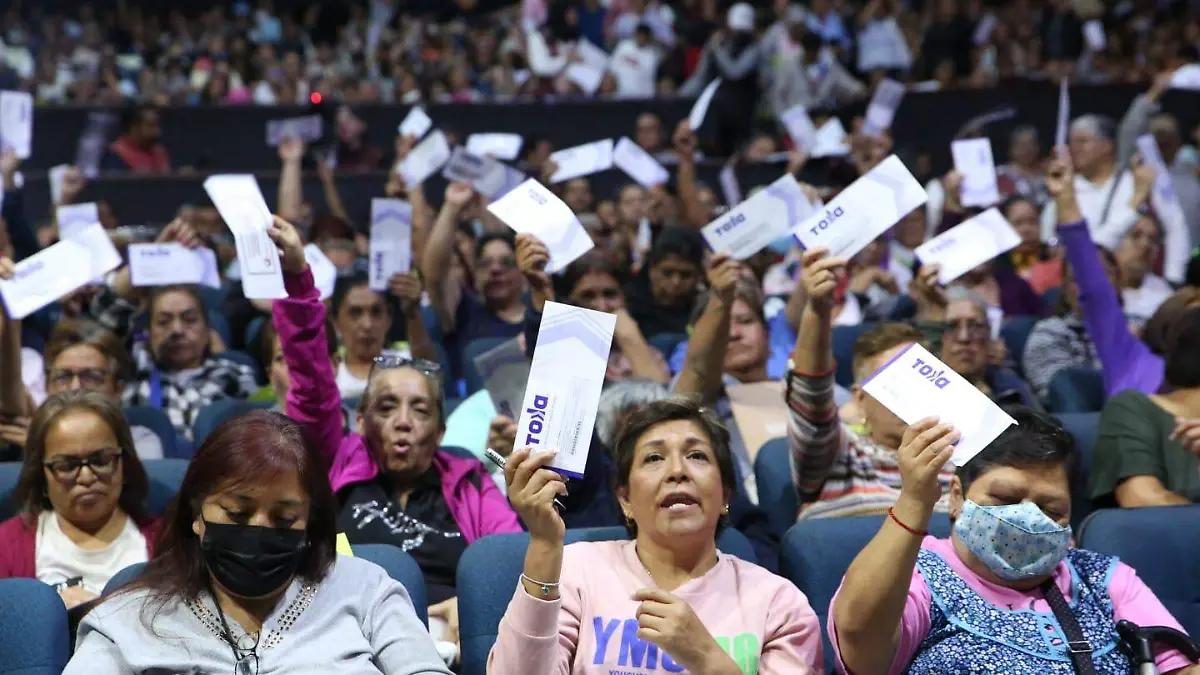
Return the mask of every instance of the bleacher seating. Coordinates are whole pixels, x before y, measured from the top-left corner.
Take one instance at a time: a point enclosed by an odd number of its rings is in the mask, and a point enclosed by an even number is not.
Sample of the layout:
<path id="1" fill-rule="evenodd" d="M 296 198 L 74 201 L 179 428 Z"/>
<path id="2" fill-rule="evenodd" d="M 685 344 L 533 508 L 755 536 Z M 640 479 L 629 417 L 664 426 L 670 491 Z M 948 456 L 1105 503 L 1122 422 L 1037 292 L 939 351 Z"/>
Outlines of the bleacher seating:
<path id="1" fill-rule="evenodd" d="M 793 478 L 792 468 L 786 438 L 776 438 L 765 443 L 756 456 L 754 465 L 759 506 L 766 514 L 773 531 L 781 537 L 791 527 L 795 524 L 799 508 L 799 499 Z"/>
<path id="2" fill-rule="evenodd" d="M 489 536 L 473 542 L 461 558 L 457 574 L 462 662 L 462 675 L 484 675 L 487 656 L 497 636 L 498 625 L 515 590 L 522 568 L 529 537 L 522 533 Z M 755 558 L 751 544 L 740 532 L 726 528 L 718 538 L 717 545 L 723 552 L 754 562 Z M 572 530 L 567 531 L 566 543 L 626 539 L 628 534 L 621 526 Z"/>
<path id="3" fill-rule="evenodd" d="M 177 441 L 177 434 L 168 416 L 163 410 L 150 406 L 134 406 L 123 408 L 123 412 L 130 426 L 140 426 L 150 429 L 159 439 L 161 443 L 164 457 L 169 458 L 181 457 L 180 447 Z"/>
<path id="4" fill-rule="evenodd" d="M 59 596 L 51 587 L 34 579 L 13 578 L 0 580 L 0 675 L 60 675 L 71 655 L 70 632 L 66 608 Z"/>
<path id="5" fill-rule="evenodd" d="M 143 461 L 149 481 L 149 489 L 146 506 L 150 514 L 158 516 L 163 514 L 179 489 L 188 465 L 186 460 L 175 458 L 170 459 L 152 460 Z M 12 503 L 12 493 L 16 487 L 22 463 L 17 462 L 0 462 L 0 521 L 9 518 L 17 514 L 17 505 Z"/>
<path id="6" fill-rule="evenodd" d="M 828 609 L 841 580 L 854 558 L 878 532 L 886 516 L 864 516 L 866 517 L 814 519 L 800 521 L 788 531 L 782 542 L 779 573 L 791 580 L 806 596 L 821 622 L 827 668 L 833 667 L 833 655 L 826 631 Z M 948 517 L 943 514 L 935 514 L 928 526 L 928 531 L 934 536 L 941 538 L 949 536 L 950 524 Z"/>
<path id="7" fill-rule="evenodd" d="M 1101 553 L 1118 556 L 1123 562 L 1133 567 L 1141 578 L 1193 638 L 1200 636 L 1200 536 L 1200 505 L 1126 509 L 1103 509 L 1092 514 L 1077 531 L 1077 540 L 1081 547 Z"/>

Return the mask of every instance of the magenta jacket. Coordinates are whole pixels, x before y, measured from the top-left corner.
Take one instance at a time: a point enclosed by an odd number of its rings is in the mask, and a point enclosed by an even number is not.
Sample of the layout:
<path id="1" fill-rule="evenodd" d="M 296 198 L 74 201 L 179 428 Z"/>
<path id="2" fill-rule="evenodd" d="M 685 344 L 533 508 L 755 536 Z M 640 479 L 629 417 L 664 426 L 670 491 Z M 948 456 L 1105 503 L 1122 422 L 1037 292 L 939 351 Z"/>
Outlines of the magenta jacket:
<path id="1" fill-rule="evenodd" d="M 288 416 L 303 425 L 318 444 L 329 471 L 329 477 L 335 493 L 348 485 L 374 479 L 380 471 L 360 434 L 343 432 L 342 404 L 331 361 L 328 357 L 325 330 L 326 308 L 321 301 L 310 270 L 301 274 L 284 276 L 289 297 L 275 301 L 273 308 L 274 325 L 280 338 L 291 381 L 286 401 Z M 517 516 L 480 461 L 438 451 L 433 457 L 433 465 L 440 473 L 444 498 L 465 540 L 469 543 L 483 536 L 522 531 Z"/>
<path id="2" fill-rule="evenodd" d="M 37 518 L 22 514 L 0 522 L 0 578 L 36 578 L 36 556 Z M 155 518 L 134 521 L 146 540 L 148 558 L 152 558 L 160 522 Z"/>

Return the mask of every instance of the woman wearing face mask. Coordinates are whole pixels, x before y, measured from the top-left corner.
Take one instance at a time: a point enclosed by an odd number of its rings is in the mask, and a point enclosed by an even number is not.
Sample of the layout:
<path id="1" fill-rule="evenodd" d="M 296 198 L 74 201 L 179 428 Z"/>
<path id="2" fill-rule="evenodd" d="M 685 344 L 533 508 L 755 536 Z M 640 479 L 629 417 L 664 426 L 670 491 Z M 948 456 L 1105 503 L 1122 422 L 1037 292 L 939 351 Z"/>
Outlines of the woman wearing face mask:
<path id="1" fill-rule="evenodd" d="M 290 379 L 286 413 L 305 427 L 317 443 L 339 502 L 338 525 L 352 543 L 381 543 L 395 545 L 412 554 L 425 575 L 431 616 L 447 624 L 448 641 L 455 642 L 457 625 L 456 574 L 458 560 L 469 543 L 485 535 L 521 531 L 517 518 L 481 462 L 439 450 L 445 424 L 440 366 L 432 362 L 384 355 L 374 362 L 357 414 L 357 425 L 363 434 L 343 432 L 340 402 L 324 333 L 325 311 L 303 253 L 303 246 L 291 225 L 277 218 L 269 233 L 281 250 L 285 282 L 290 297 L 275 302 L 274 317 Z"/>
<path id="2" fill-rule="evenodd" d="M 146 473 L 135 452 L 129 428 L 117 404 L 111 398 L 94 392 L 71 391 L 49 397 L 33 416 L 23 466 L 13 498 L 22 513 L 0 524 L 0 577 L 32 577 L 55 586 L 69 609 L 98 597 L 110 578 L 128 565 L 146 561 L 153 551 L 158 522 L 145 511 L 144 503 L 148 488 Z"/>
<path id="3" fill-rule="evenodd" d="M 789 582 L 761 568 L 718 552 L 714 541 L 727 512 L 735 481 L 727 434 L 716 419 L 692 403 L 669 399 L 642 406 L 624 418 L 614 444 L 616 471 L 615 492 L 632 541 L 585 542 L 564 546 L 565 526 L 552 501 L 566 492 L 563 476 L 546 468 L 554 453 L 515 451 L 505 470 L 509 497 L 528 525 L 531 537 L 520 581 L 503 620 L 487 666 L 489 675 L 537 673 L 600 675 L 627 666 L 629 653 L 645 655 L 647 668 L 704 675 L 739 675 L 752 672 L 768 675 L 816 673 L 822 660 L 818 621 L 804 596 Z"/>
<path id="4" fill-rule="evenodd" d="M 649 344 L 625 307 L 625 297 L 615 268 L 607 256 L 599 252 L 590 252 L 570 264 L 554 284 L 545 270 L 550 258 L 548 250 L 543 242 L 532 234 L 519 234 L 516 239 L 517 262 L 531 290 L 531 302 L 526 314 L 525 331 L 527 350 L 531 353 L 534 348 L 545 302 L 555 300 L 556 295 L 563 295 L 567 303 L 596 311 L 617 314 L 617 323 L 606 376 L 606 382 L 618 382 L 632 377 L 661 382 L 669 382 L 670 374 L 664 357 Z"/>
<path id="5" fill-rule="evenodd" d="M 1022 407 L 1008 411 L 1017 422 L 957 471 L 951 487 L 952 537 L 942 540 L 928 536 L 926 530 L 941 490 L 937 475 L 952 455 L 958 432 L 930 417 L 908 427 L 897 455 L 904 489 L 878 534 L 853 561 L 832 603 L 828 628 L 840 671 L 868 675 L 910 672 L 993 672 L 1014 675 L 1088 672 L 1075 660 L 1086 658 L 1099 675 L 1128 675 L 1132 664 L 1117 644 L 1117 621 L 1180 628 L 1178 623 L 1132 569 L 1112 557 L 1072 548 L 1070 471 L 1075 459 L 1074 439 L 1053 418 Z M 1160 672 L 1195 675 L 1200 669 L 1175 650 L 1162 650 L 1155 657 Z M 1090 644 L 1088 652 L 1070 652 L 1067 645 L 1081 639 Z M 1071 623 L 1081 626 L 1082 634 L 1072 637 Z"/>
<path id="6" fill-rule="evenodd" d="M 157 556 L 148 563 L 137 579 L 93 608 L 80 625 L 74 655 L 64 675 L 100 673 L 119 675 L 153 672 L 257 673 L 279 672 L 448 674 L 404 587 L 370 562 L 335 555 L 336 504 L 318 454 L 309 444 L 302 426 L 275 412 L 255 411 L 222 424 L 208 437 L 191 462 L 165 524 Z"/>

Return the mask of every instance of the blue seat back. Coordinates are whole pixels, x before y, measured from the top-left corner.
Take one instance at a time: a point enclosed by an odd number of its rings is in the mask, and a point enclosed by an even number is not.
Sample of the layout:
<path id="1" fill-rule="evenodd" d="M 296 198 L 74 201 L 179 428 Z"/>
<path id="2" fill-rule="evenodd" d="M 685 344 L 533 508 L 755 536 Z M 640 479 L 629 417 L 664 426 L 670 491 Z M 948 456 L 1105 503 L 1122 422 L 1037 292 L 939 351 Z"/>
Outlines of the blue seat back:
<path id="1" fill-rule="evenodd" d="M 759 451 L 755 459 L 755 474 L 759 506 L 766 514 L 772 530 L 781 537 L 795 523 L 799 508 L 799 498 L 794 481 L 786 437 L 769 440 Z"/>
<path id="2" fill-rule="evenodd" d="M 35 579 L 12 578 L 0 580 L 0 675 L 59 675 L 66 666 L 71 654 L 71 638 L 66 608 L 56 592 L 48 585 Z"/>
<path id="3" fill-rule="evenodd" d="M 805 595 L 820 621 L 827 670 L 833 668 L 833 651 L 826 631 L 828 612 L 834 595 L 852 561 L 880 529 L 886 516 L 865 516 L 861 517 L 813 519 L 799 521 L 787 532 L 781 545 L 780 573 L 794 583 Z M 943 514 L 935 514 L 929 525 L 929 532 L 936 537 L 949 537 L 950 524 L 948 517 Z"/>
<path id="4" fill-rule="evenodd" d="M 1078 528 L 1094 508 L 1091 497 L 1090 474 L 1098 432 L 1100 412 L 1091 413 L 1063 413 L 1056 416 L 1075 439 L 1077 451 L 1076 463 L 1073 468 L 1070 486 L 1072 495 L 1072 525 Z"/>
<path id="5" fill-rule="evenodd" d="M 1059 370 L 1052 378 L 1048 386 L 1047 401 L 1049 410 L 1056 413 L 1085 413 L 1102 411 L 1105 399 L 1105 391 L 1102 371 L 1092 368 L 1070 367 Z"/>
<path id="6" fill-rule="evenodd" d="M 143 461 L 149 481 L 149 487 L 146 506 L 151 515 L 161 516 L 177 492 L 187 469 L 188 463 L 185 459 L 168 459 Z M 22 465 L 20 462 L 0 462 L 0 521 L 10 518 L 18 513 L 18 505 L 12 503 L 12 494 L 16 487 Z"/>
<path id="7" fill-rule="evenodd" d="M 844 387 L 850 387 L 854 384 L 853 363 L 853 347 L 858 337 L 865 331 L 874 326 L 871 322 L 850 326 L 834 326 L 832 332 L 832 349 L 836 364 L 835 381 Z"/>
<path id="8" fill-rule="evenodd" d="M 198 449 L 213 430 L 223 422 L 227 420 L 255 409 L 269 409 L 275 405 L 275 401 L 251 401 L 229 398 L 217 400 L 200 410 L 193 425 L 194 447 Z"/>
<path id="9" fill-rule="evenodd" d="M 457 576 L 462 662 L 461 675 L 485 675 L 487 657 L 497 636 L 498 626 L 515 591 L 524 563 L 525 552 L 529 542 L 528 534 L 518 533 L 484 537 L 470 544 L 460 561 Z M 582 541 L 601 541 L 626 539 L 628 535 L 621 526 L 567 530 L 566 544 Z M 753 548 L 743 534 L 727 527 L 718 538 L 718 546 L 723 552 L 754 562 Z"/>
<path id="10" fill-rule="evenodd" d="M 1034 326 L 1041 317 L 1021 316 L 1006 317 L 1000 330 L 1000 336 L 1006 346 L 1009 358 L 1017 367 L 1018 374 L 1020 374 L 1020 365 L 1023 358 L 1025 345 Z"/>
<path id="11" fill-rule="evenodd" d="M 160 440 L 164 457 L 172 458 L 180 456 L 175 429 L 168 416 L 163 410 L 150 406 L 133 406 L 123 408 L 123 412 L 130 426 L 140 426 L 150 429 Z"/>
<path id="12" fill-rule="evenodd" d="M 251 351 L 257 350 L 260 338 L 267 321 L 271 318 L 264 316 L 258 316 L 251 320 L 247 325 L 243 336 L 245 349 Z"/>
<path id="13" fill-rule="evenodd" d="M 1092 514 L 1078 531 L 1079 547 L 1101 553 L 1117 556 L 1136 571 L 1138 575 L 1193 638 L 1200 635 L 1200 537 L 1195 536 L 1200 529 L 1200 505 L 1128 509 L 1101 509 Z"/>
<path id="14" fill-rule="evenodd" d="M 419 618 L 427 625 L 427 597 L 423 575 L 415 560 L 408 554 L 397 547 L 386 544 L 361 544 L 352 546 L 354 556 L 373 563 L 384 569 L 391 578 L 401 583 L 407 590 Z M 146 563 L 136 563 L 121 570 L 109 580 L 104 589 L 106 595 L 137 578 Z"/>

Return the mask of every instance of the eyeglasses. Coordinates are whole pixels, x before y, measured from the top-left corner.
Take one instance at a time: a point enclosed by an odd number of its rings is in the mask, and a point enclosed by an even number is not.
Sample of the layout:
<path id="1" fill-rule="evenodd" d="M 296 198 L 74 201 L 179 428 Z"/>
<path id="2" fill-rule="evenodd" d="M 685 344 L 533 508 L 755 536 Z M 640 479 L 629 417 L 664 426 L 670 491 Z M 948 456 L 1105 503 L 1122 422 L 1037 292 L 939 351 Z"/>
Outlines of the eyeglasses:
<path id="1" fill-rule="evenodd" d="M 235 665 L 234 675 L 258 675 L 259 671 L 259 662 L 257 653 L 252 652 L 239 658 Z"/>
<path id="2" fill-rule="evenodd" d="M 497 265 L 504 269 L 514 269 L 518 266 L 514 256 L 504 256 L 497 258 L 479 258 L 476 265 L 480 268 L 487 269 Z"/>
<path id="3" fill-rule="evenodd" d="M 373 359 L 373 369 L 391 369 L 407 367 L 412 368 L 426 375 L 440 375 L 442 371 L 441 364 L 424 359 L 415 359 L 401 353 L 386 350 Z"/>
<path id="4" fill-rule="evenodd" d="M 944 333 L 956 336 L 961 336 L 963 330 L 967 331 L 968 338 L 985 338 L 990 336 L 990 326 L 987 322 L 967 319 L 956 321 L 949 321 L 944 324 Z"/>
<path id="5" fill-rule="evenodd" d="M 67 456 L 44 462 L 44 466 L 50 469 L 58 480 L 65 481 L 72 481 L 77 479 L 83 468 L 90 468 L 97 478 L 104 479 L 110 478 L 114 474 L 122 456 L 121 450 L 103 450 L 84 457 Z"/>
<path id="6" fill-rule="evenodd" d="M 236 659 L 234 675 L 258 675 L 259 669 L 259 662 L 257 651 L 260 634 L 253 635 L 242 634 L 234 645 L 234 651 Z"/>
<path id="7" fill-rule="evenodd" d="M 108 382 L 109 372 L 102 369 L 86 368 L 81 370 L 59 369 L 54 369 L 50 371 L 48 378 L 51 384 L 61 387 L 69 386 L 76 378 L 86 388 L 101 388 Z"/>

